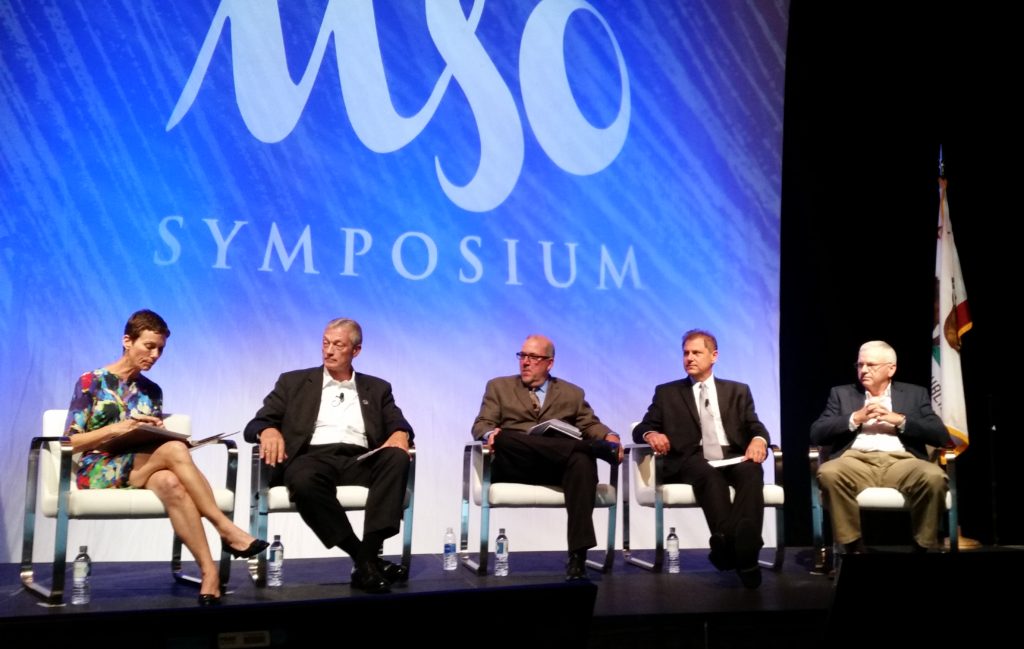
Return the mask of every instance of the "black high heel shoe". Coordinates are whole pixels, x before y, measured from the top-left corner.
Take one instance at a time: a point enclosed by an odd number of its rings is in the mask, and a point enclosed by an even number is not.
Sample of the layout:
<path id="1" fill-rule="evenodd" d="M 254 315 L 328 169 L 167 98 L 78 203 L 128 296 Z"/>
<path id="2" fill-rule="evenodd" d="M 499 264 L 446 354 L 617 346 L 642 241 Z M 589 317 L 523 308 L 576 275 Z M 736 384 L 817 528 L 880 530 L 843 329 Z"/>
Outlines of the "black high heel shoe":
<path id="1" fill-rule="evenodd" d="M 221 604 L 221 597 L 216 595 L 208 594 L 200 594 L 198 597 L 198 602 L 199 606 L 203 607 L 216 606 Z"/>
<path id="2" fill-rule="evenodd" d="M 238 550 L 232 547 L 226 542 L 222 540 L 222 552 L 227 552 L 236 558 L 251 558 L 263 552 L 270 545 L 267 541 L 260 539 L 255 539 L 245 550 Z"/>

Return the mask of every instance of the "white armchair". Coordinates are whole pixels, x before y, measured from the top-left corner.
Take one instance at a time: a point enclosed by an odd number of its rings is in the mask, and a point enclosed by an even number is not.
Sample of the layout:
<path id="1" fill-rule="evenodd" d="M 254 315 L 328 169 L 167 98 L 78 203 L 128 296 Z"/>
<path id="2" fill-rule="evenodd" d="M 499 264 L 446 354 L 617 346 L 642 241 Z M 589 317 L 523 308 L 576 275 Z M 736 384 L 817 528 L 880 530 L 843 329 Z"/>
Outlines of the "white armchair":
<path id="1" fill-rule="evenodd" d="M 824 499 L 817 475 L 821 460 L 828 452 L 828 448 L 812 446 L 809 451 L 811 490 L 812 535 L 815 552 L 814 563 L 811 572 L 815 574 L 829 574 L 834 567 L 839 554 L 825 542 L 825 512 Z M 947 473 L 948 485 L 945 501 L 949 539 L 950 552 L 959 552 L 957 490 L 955 464 L 956 454 L 953 450 L 943 449 L 940 454 Z M 895 488 L 885 487 L 869 487 L 860 492 L 856 499 L 861 510 L 902 511 L 911 511 L 902 493 Z"/>
<path id="2" fill-rule="evenodd" d="M 250 533 L 257 538 L 268 538 L 269 513 L 298 513 L 287 487 L 282 485 L 271 487 L 269 483 L 271 470 L 259 457 L 259 445 L 252 447 L 251 472 Z M 403 531 L 401 565 L 408 569 L 411 562 L 415 485 L 416 453 L 413 447 L 410 451 L 411 458 L 404 502 Z M 337 499 L 346 511 L 358 511 L 365 510 L 369 489 L 362 486 L 337 486 Z M 267 565 L 267 550 L 249 560 L 249 573 L 254 584 L 259 587 L 266 587 Z"/>
<path id="3" fill-rule="evenodd" d="M 69 521 L 76 519 L 140 519 L 167 518 L 167 511 L 154 492 L 144 489 L 78 489 L 73 476 L 77 455 L 72 453 L 70 439 L 64 436 L 67 410 L 46 410 L 43 416 L 43 436 L 32 439 L 28 460 L 21 569 L 20 574 L 23 587 L 52 606 L 63 602 Z M 35 579 L 33 552 L 37 523 L 37 509 L 44 517 L 56 519 L 56 526 L 50 584 L 48 588 Z M 236 505 L 237 447 L 233 440 L 219 440 L 227 450 L 226 487 L 213 490 L 218 507 L 233 519 Z M 175 581 L 198 584 L 200 580 L 182 572 L 182 542 L 175 534 L 172 545 L 171 572 Z M 189 415 L 173 414 L 166 418 L 167 428 L 186 433 L 192 429 Z M 220 569 L 221 584 L 227 584 L 230 574 L 230 554 L 222 551 Z"/>
<path id="4" fill-rule="evenodd" d="M 480 442 L 470 442 L 464 448 L 460 550 L 462 564 L 479 575 L 486 575 L 488 570 L 490 509 L 495 508 L 565 508 L 564 491 L 559 487 L 506 482 L 493 483 L 491 477 L 492 453 Z M 614 560 L 619 466 L 611 466 L 608 483 L 598 483 L 595 495 L 595 507 L 608 509 L 607 543 L 602 561 L 587 560 L 588 567 L 605 573 L 610 571 Z M 469 553 L 469 521 L 471 500 L 481 509 L 480 540 L 478 560 L 473 560 Z"/>
<path id="5" fill-rule="evenodd" d="M 624 462 L 629 467 L 623 477 L 623 552 L 626 562 L 655 572 L 661 572 L 664 559 L 664 509 L 669 508 L 699 508 L 692 486 L 684 483 L 662 483 L 658 477 L 664 472 L 659 470 L 664 457 L 655 456 L 648 444 L 628 444 L 625 449 L 626 456 Z M 783 564 L 785 552 L 784 531 L 784 495 L 781 450 L 774 445 L 770 447 L 774 464 L 774 484 L 764 484 L 765 508 L 774 508 L 776 515 L 776 546 L 772 561 L 759 560 L 760 565 L 778 571 Z M 631 496 L 639 506 L 654 509 L 654 529 L 655 549 L 653 563 L 634 556 L 630 546 Z M 734 492 L 730 486 L 730 494 L 734 496 Z"/>

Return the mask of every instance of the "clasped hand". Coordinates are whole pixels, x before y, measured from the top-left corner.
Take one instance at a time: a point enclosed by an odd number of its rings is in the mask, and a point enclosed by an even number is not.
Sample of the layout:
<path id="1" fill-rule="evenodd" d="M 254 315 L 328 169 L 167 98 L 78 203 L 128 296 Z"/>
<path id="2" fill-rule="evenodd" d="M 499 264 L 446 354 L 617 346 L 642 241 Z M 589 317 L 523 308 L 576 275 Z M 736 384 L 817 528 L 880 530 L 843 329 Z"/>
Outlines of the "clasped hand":
<path id="1" fill-rule="evenodd" d="M 903 416 L 890 410 L 879 403 L 875 402 L 870 402 L 862 408 L 854 413 L 854 424 L 859 425 L 867 423 L 885 422 L 895 426 L 902 422 Z"/>

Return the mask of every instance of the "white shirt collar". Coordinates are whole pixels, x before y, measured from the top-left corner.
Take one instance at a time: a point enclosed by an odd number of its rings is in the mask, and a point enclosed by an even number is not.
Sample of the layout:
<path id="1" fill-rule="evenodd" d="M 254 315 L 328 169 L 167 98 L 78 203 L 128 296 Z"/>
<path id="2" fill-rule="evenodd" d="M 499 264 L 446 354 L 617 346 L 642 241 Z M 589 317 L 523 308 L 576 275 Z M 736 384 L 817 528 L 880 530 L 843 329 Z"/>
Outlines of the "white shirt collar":
<path id="1" fill-rule="evenodd" d="M 351 377 L 347 380 L 341 381 L 333 378 L 325 367 L 323 373 L 322 389 L 333 386 L 337 386 L 354 390 L 356 386 L 355 380 L 356 374 L 355 370 L 353 369 Z"/>

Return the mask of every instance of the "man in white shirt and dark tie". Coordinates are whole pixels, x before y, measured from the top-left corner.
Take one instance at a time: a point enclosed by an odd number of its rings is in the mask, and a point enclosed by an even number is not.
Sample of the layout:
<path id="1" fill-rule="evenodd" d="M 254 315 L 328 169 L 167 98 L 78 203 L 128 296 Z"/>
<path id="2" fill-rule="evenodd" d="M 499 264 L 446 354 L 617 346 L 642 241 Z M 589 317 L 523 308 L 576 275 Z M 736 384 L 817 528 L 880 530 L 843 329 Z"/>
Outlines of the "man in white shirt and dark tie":
<path id="1" fill-rule="evenodd" d="M 768 456 L 769 434 L 758 418 L 749 385 L 714 377 L 712 369 L 718 358 L 717 340 L 710 332 L 696 329 L 683 334 L 683 364 L 688 377 L 657 386 L 650 407 L 633 432 L 634 442 L 649 444 L 655 453 L 665 456 L 663 482 L 691 484 L 711 532 L 709 561 L 720 570 L 735 569 L 745 587 L 757 588 L 762 580 L 757 556 L 764 542 L 761 536 L 764 505 L 762 464 Z M 735 499 L 730 499 L 729 486 L 735 489 Z"/>

